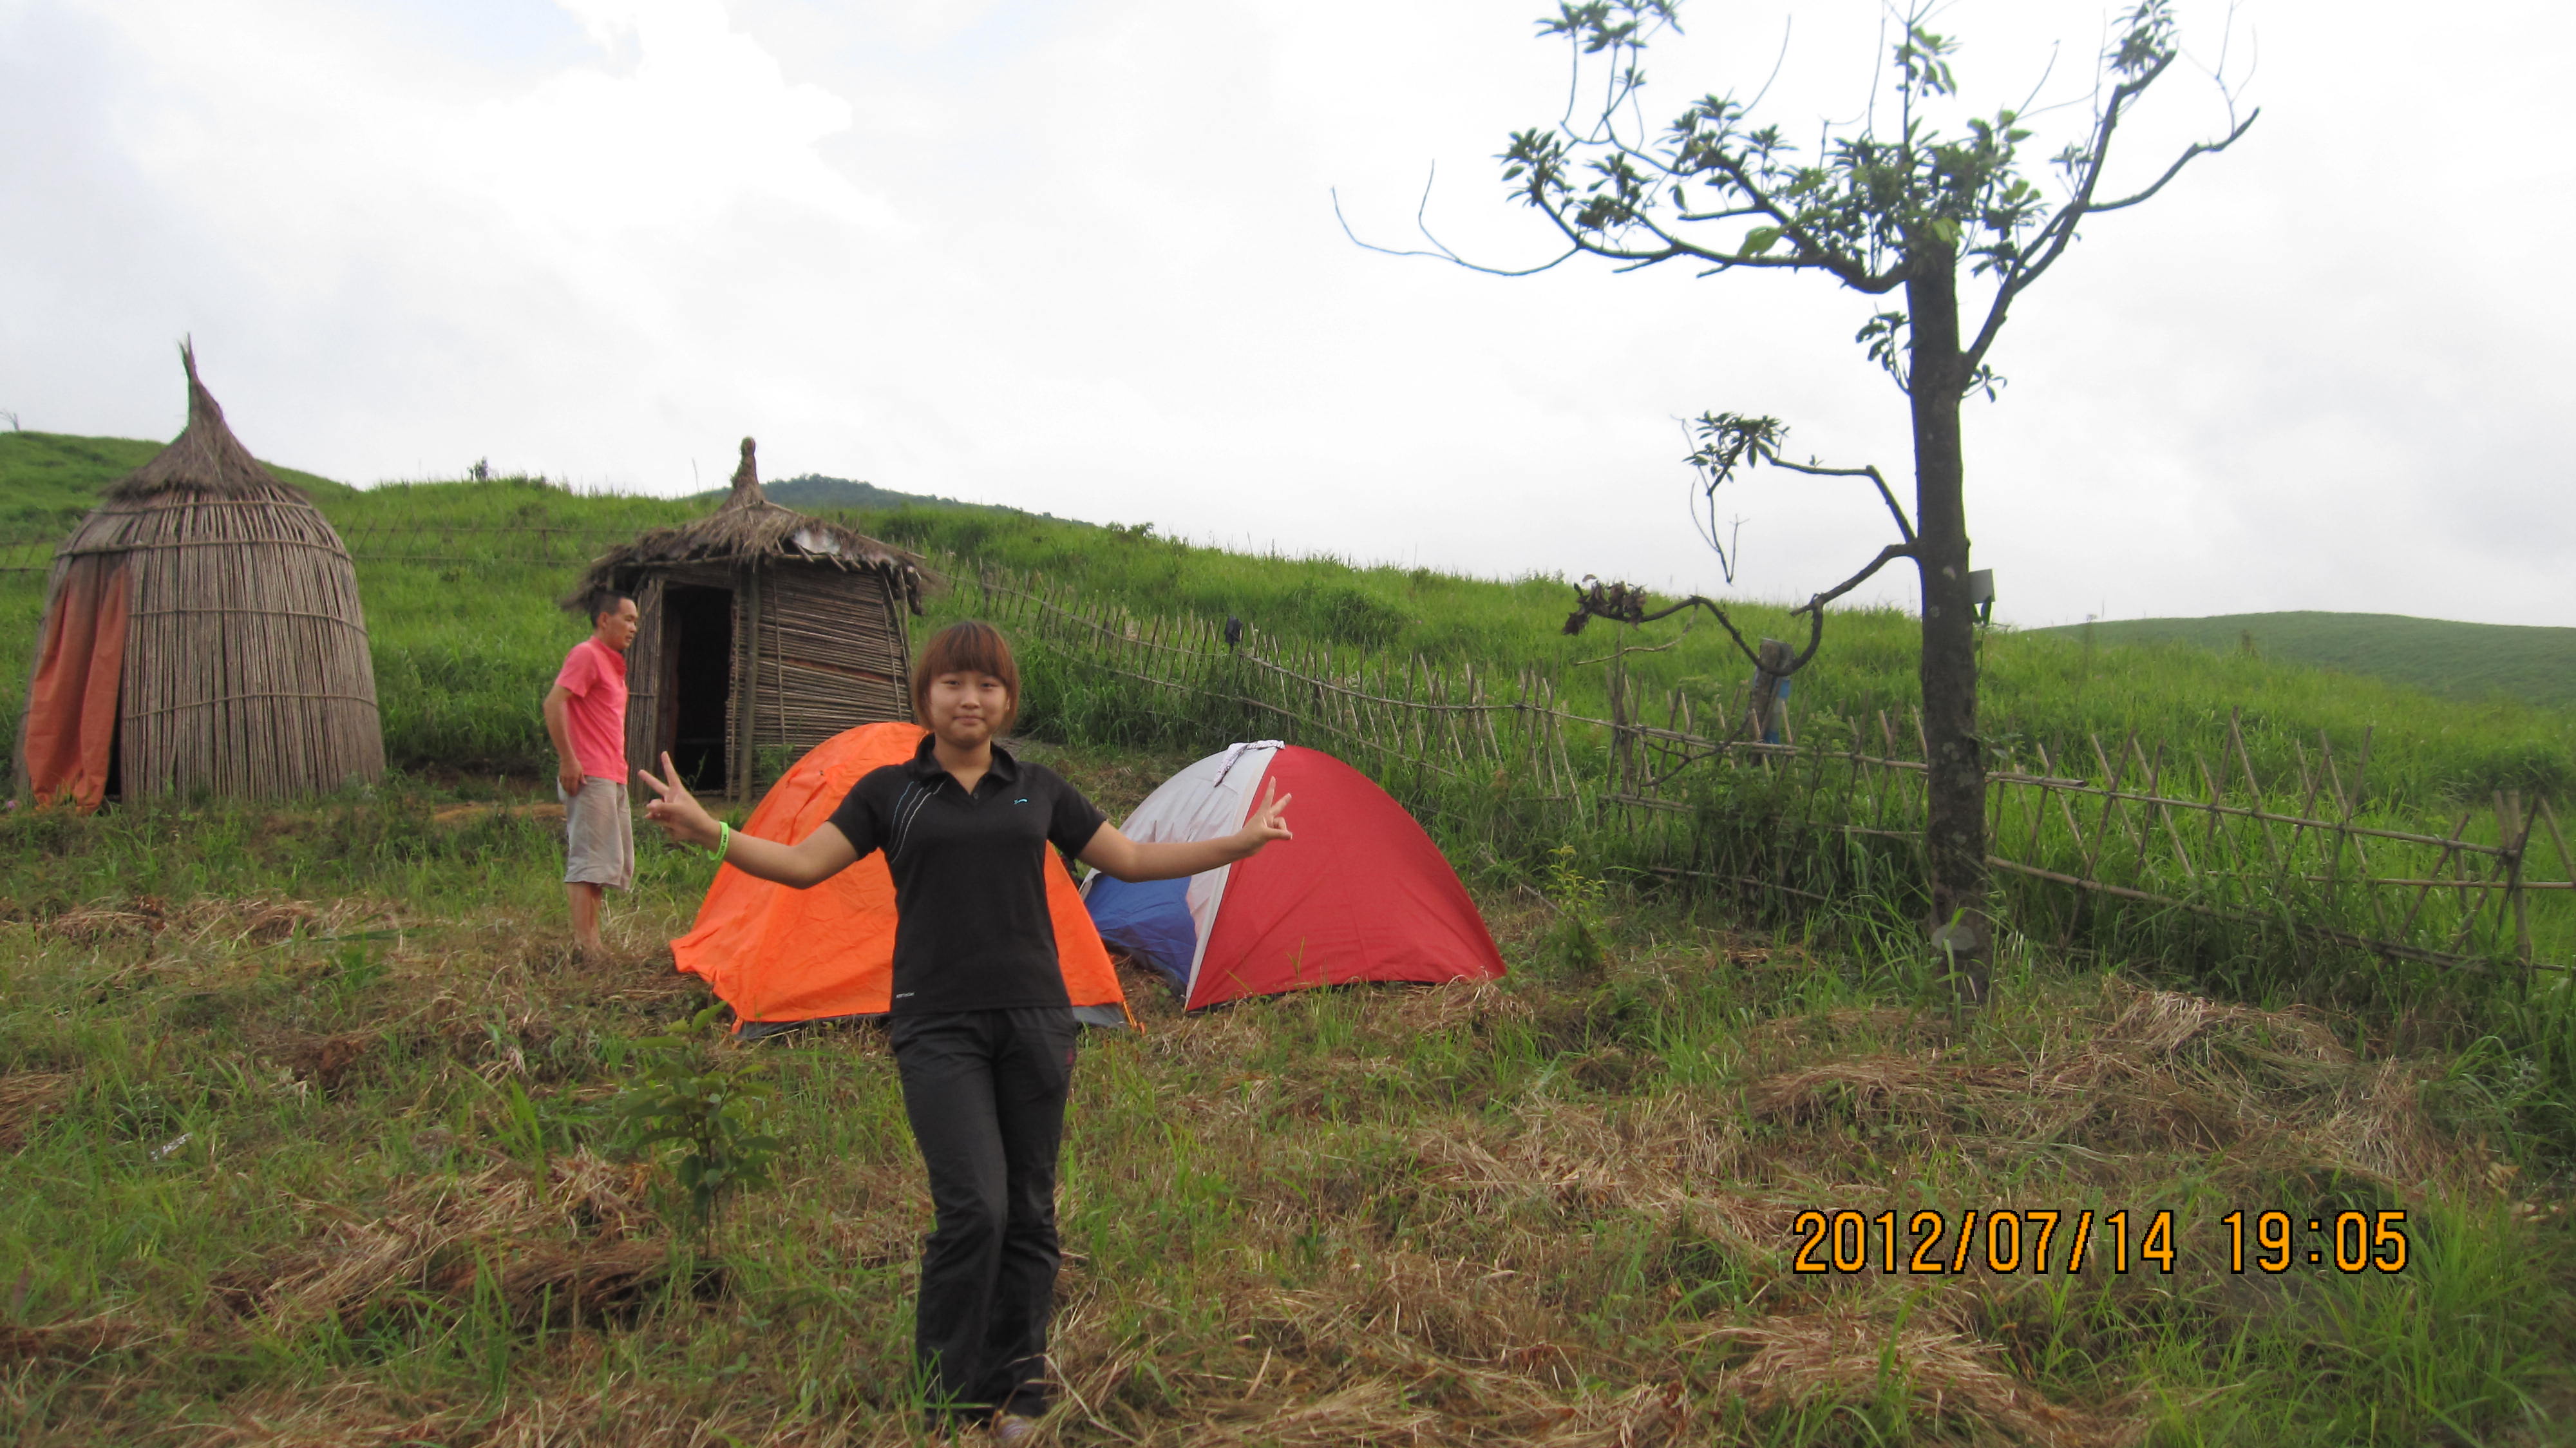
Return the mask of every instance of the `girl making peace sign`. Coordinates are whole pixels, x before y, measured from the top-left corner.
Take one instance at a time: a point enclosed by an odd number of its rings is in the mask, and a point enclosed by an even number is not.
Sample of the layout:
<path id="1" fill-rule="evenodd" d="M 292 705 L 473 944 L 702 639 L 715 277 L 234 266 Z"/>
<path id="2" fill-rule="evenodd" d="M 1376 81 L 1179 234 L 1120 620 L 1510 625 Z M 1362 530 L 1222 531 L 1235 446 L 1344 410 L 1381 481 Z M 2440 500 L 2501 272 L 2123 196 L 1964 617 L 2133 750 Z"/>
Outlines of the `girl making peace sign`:
<path id="1" fill-rule="evenodd" d="M 862 776 L 829 820 L 795 844 L 731 833 L 695 802 L 663 755 L 664 778 L 638 771 L 658 796 L 645 811 L 675 841 L 711 847 L 740 871 L 796 889 L 810 888 L 876 850 L 884 851 L 897 898 L 890 1034 L 909 1122 L 926 1167 L 937 1220 L 923 1252 L 915 1341 L 916 1364 L 938 1417 L 955 1423 L 990 1418 L 1003 1442 L 1025 1437 L 1048 1405 L 1042 1370 L 1059 1256 L 1053 1194 L 1076 1033 L 1045 898 L 1043 852 L 1050 844 L 1123 881 L 1167 880 L 1212 870 L 1292 837 L 1282 814 L 1290 799 L 1266 791 L 1237 834 L 1205 842 L 1132 842 L 1059 775 L 1015 758 L 995 742 L 1013 723 L 1020 694 L 1017 666 L 1001 634 L 974 620 L 943 628 L 923 652 L 910 683 L 915 715 L 931 731 L 912 760 Z"/>

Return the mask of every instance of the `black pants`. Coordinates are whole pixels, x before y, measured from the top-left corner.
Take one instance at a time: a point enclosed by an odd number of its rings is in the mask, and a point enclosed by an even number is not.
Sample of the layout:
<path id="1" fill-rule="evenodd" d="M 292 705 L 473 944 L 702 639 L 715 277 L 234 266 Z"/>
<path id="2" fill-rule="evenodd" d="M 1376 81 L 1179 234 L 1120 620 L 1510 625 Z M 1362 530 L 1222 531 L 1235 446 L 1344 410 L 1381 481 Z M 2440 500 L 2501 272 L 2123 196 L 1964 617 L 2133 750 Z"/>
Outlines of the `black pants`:
<path id="1" fill-rule="evenodd" d="M 890 1028 L 909 1122 L 926 1167 L 937 1220 L 923 1252 L 916 1326 L 916 1363 L 943 1412 L 975 1415 L 1002 1410 L 1033 1415 L 1045 1412 L 1044 1353 L 1059 1255 L 1054 1206 L 1057 1161 L 1077 1031 L 1068 1008 L 1028 1008 L 897 1017 Z"/>

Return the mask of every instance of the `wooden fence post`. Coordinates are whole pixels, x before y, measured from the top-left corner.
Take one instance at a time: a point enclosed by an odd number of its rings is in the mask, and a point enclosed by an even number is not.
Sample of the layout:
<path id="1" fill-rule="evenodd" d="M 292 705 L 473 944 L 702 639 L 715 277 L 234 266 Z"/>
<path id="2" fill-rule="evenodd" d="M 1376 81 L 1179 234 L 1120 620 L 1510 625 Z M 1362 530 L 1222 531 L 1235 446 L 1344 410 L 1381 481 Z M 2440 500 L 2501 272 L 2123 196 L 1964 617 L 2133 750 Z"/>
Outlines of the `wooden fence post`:
<path id="1" fill-rule="evenodd" d="M 2528 970 L 2533 961 L 2533 943 L 2527 909 L 2527 893 L 2523 888 L 2525 848 L 2530 834 L 2530 824 L 2523 819 L 2522 798 L 2519 791 L 2506 791 L 2499 798 L 2499 842 L 2508 850 L 2503 858 L 2505 895 L 2515 934 L 2517 957 Z"/>
<path id="2" fill-rule="evenodd" d="M 1792 650 L 1785 641 L 1764 637 L 1757 648 L 1757 673 L 1750 692 L 1748 727 L 1750 738 L 1756 742 L 1767 743 L 1780 742 L 1785 736 L 1785 713 L 1780 695 L 1788 677 L 1786 670 L 1792 658 Z"/>

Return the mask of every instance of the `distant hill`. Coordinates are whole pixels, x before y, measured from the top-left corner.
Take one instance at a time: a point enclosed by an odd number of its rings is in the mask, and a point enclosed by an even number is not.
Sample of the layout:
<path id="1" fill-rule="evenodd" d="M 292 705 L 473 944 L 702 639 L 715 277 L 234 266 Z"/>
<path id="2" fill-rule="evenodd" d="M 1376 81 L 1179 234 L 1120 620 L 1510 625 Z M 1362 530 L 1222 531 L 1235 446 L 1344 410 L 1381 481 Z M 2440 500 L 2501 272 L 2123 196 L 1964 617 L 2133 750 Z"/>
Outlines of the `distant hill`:
<path id="1" fill-rule="evenodd" d="M 2478 699 L 2498 694 L 2546 706 L 2576 705 L 2576 628 L 2494 625 L 2379 614 L 2293 611 L 2205 617 L 2105 621 L 2029 632 L 2081 636 L 2088 626 L 2098 644 L 2177 643 L 2229 653 L 2250 648 L 2265 659 L 2313 664 L 2390 681 L 2450 698 Z"/>
<path id="2" fill-rule="evenodd" d="M 912 506 L 1016 514 L 1022 511 L 992 504 L 975 504 L 938 496 L 911 494 L 879 487 L 871 483 L 811 474 L 778 481 L 765 481 L 762 488 L 771 502 L 809 512 L 830 509 L 883 510 Z M 690 502 L 720 503 L 727 495 L 728 489 L 716 489 L 690 496 Z"/>
<path id="3" fill-rule="evenodd" d="M 0 431 L 0 540 L 50 539 L 66 531 L 95 506 L 102 488 L 156 456 L 164 442 L 62 435 L 39 432 Z M 345 495 L 353 491 L 344 484 L 272 463 L 267 465 L 282 480 L 301 487 L 318 499 Z"/>

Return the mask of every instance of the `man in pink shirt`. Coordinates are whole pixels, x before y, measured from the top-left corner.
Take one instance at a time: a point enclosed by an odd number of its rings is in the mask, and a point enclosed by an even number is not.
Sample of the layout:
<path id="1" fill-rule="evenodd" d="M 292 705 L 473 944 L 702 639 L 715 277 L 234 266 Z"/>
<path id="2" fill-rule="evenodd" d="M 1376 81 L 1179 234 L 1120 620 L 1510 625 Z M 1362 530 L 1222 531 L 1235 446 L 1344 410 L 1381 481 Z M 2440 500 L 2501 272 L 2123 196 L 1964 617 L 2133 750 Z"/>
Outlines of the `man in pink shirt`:
<path id="1" fill-rule="evenodd" d="M 557 785 L 567 812 L 568 865 L 565 880 L 577 950 L 587 962 L 606 958 L 598 921 L 604 888 L 630 889 L 634 872 L 632 829 L 626 788 L 625 719 L 628 696 L 625 653 L 637 631 L 640 616 L 633 598 L 607 593 L 593 601 L 594 633 L 571 649 L 543 703 L 543 718 L 559 758 Z"/>

